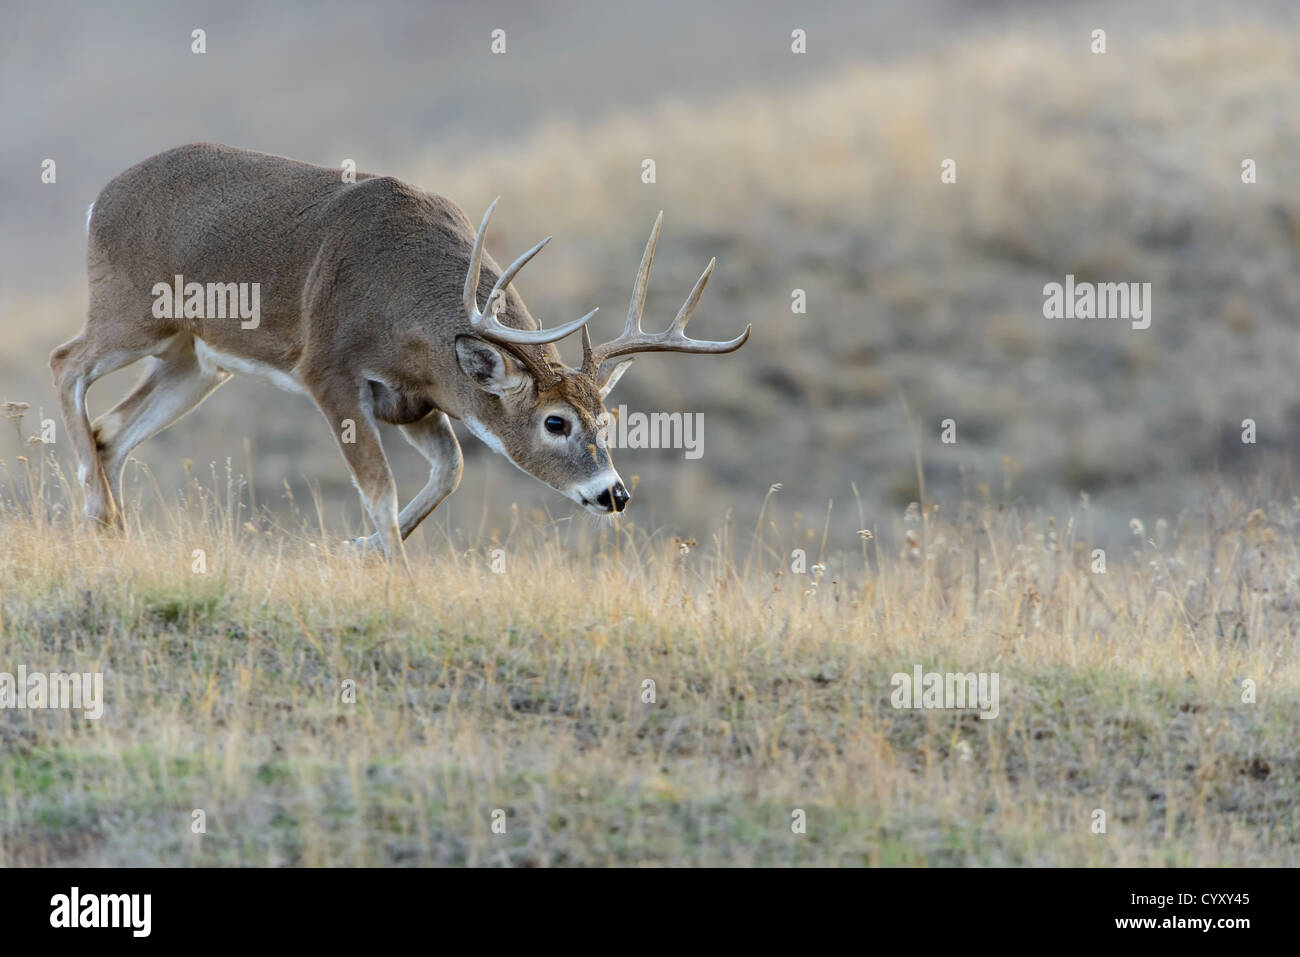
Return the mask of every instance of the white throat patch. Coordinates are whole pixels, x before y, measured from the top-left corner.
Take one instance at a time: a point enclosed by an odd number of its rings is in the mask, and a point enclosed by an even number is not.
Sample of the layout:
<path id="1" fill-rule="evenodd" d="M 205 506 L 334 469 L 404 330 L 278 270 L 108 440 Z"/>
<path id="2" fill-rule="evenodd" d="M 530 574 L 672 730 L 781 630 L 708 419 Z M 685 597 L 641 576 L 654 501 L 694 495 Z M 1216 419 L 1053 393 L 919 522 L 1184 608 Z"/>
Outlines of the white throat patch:
<path id="1" fill-rule="evenodd" d="M 470 416 L 466 416 L 463 420 L 466 426 L 473 435 L 495 452 L 510 459 L 499 438 L 486 429 L 482 423 Z"/>

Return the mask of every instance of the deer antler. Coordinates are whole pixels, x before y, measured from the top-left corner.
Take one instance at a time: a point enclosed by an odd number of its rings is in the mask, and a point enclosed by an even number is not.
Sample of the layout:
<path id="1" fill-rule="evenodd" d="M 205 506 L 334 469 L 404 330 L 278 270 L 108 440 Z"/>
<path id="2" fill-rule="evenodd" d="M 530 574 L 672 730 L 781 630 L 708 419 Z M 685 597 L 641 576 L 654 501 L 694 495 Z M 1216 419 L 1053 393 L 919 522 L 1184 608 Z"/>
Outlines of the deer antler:
<path id="1" fill-rule="evenodd" d="M 716 258 L 711 260 L 668 329 L 659 334 L 646 334 L 641 327 L 641 319 L 647 294 L 649 274 L 663 219 L 662 210 L 656 220 L 643 255 L 634 286 L 624 330 L 618 338 L 593 349 L 587 328 L 583 327 L 583 371 L 595 380 L 602 365 L 612 358 L 639 352 L 658 351 L 703 354 L 725 354 L 739 349 L 747 340 L 752 329 L 752 324 L 737 338 L 723 342 L 695 340 L 685 336 L 684 330 L 692 315 L 716 264 Z"/>
<path id="2" fill-rule="evenodd" d="M 502 272 L 489 294 L 486 311 L 478 310 L 477 295 L 486 232 L 492 212 L 499 201 L 499 196 L 487 209 L 478 231 L 473 249 L 463 292 L 464 309 L 474 331 L 485 339 L 504 345 L 538 345 L 558 341 L 583 327 L 599 311 L 594 309 L 584 316 L 565 324 L 550 329 L 526 330 L 506 326 L 498 320 L 497 313 L 506 289 L 517 274 L 552 238 L 548 236 L 518 258 Z"/>

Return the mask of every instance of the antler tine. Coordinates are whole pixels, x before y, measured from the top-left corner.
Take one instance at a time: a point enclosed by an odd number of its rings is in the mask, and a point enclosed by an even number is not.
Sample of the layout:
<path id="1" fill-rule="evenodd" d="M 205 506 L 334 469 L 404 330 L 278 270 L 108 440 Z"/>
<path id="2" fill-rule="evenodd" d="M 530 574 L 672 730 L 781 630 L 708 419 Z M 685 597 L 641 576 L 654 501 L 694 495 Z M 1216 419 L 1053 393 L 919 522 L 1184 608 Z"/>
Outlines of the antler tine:
<path id="1" fill-rule="evenodd" d="M 552 238 L 548 236 L 518 258 L 500 274 L 490 293 L 486 305 L 486 312 L 479 310 L 477 295 L 487 227 L 492 213 L 499 201 L 499 196 L 487 209 L 476 237 L 467 273 L 463 296 L 464 309 L 471 326 L 482 337 L 500 344 L 539 345 L 557 341 L 584 327 L 598 310 L 594 309 L 583 317 L 549 329 L 528 330 L 509 327 L 502 323 L 496 315 L 500 298 L 518 273 Z"/>
<path id="2" fill-rule="evenodd" d="M 480 314 L 471 322 L 476 332 L 483 337 L 500 344 L 513 345 L 540 345 L 555 342 L 571 334 L 586 325 L 597 312 L 598 308 L 585 315 L 568 323 L 547 329 L 525 330 L 506 326 L 492 313 L 486 315 Z"/>
<path id="3" fill-rule="evenodd" d="M 593 361 L 593 351 L 589 328 L 585 325 L 582 329 L 582 334 L 581 338 L 583 353 L 583 357 L 581 369 L 593 375 L 597 366 Z"/>
<path id="4" fill-rule="evenodd" d="M 746 331 L 734 339 L 721 342 L 691 339 L 685 335 L 684 330 L 701 298 L 704 289 L 716 265 L 716 256 L 710 262 L 698 280 L 667 331 L 662 336 L 662 342 L 689 346 L 689 350 L 671 350 L 675 351 L 688 351 L 703 354 L 725 354 L 740 348 L 748 338 L 752 329 L 752 324 L 747 324 Z"/>
<path id="5" fill-rule="evenodd" d="M 499 195 L 487 208 L 476 236 L 467 273 L 463 294 L 464 309 L 471 322 L 478 313 L 477 294 L 486 234 L 491 215 L 500 199 Z"/>
<path id="6" fill-rule="evenodd" d="M 494 298 L 504 293 L 510 283 L 522 268 L 528 262 L 550 242 L 553 237 L 549 236 L 542 240 L 529 250 L 516 259 L 507 269 L 503 271 L 491 290 L 488 299 L 489 311 Z"/>
<path id="7" fill-rule="evenodd" d="M 691 292 L 681 307 L 668 331 L 670 337 L 676 334 L 685 339 L 684 330 L 701 298 L 704 289 L 716 265 L 716 258 L 714 256 L 693 287 Z"/>
<path id="8" fill-rule="evenodd" d="M 662 209 L 658 215 L 645 248 L 635 281 L 624 331 L 620 339 L 642 332 L 640 323 L 648 290 L 648 280 L 663 220 Z"/>
<path id="9" fill-rule="evenodd" d="M 589 338 L 584 329 L 584 370 L 594 377 L 603 364 L 613 358 L 634 353 L 651 351 L 705 354 L 725 354 L 740 348 L 747 340 L 752 330 L 752 324 L 738 337 L 723 342 L 690 339 L 684 331 L 694 312 L 716 264 L 716 258 L 711 261 L 695 284 L 670 326 L 663 333 L 645 334 L 640 323 L 647 291 L 649 271 L 662 222 L 662 211 L 655 224 L 637 275 L 625 329 L 619 337 L 594 349 L 590 349 Z"/>

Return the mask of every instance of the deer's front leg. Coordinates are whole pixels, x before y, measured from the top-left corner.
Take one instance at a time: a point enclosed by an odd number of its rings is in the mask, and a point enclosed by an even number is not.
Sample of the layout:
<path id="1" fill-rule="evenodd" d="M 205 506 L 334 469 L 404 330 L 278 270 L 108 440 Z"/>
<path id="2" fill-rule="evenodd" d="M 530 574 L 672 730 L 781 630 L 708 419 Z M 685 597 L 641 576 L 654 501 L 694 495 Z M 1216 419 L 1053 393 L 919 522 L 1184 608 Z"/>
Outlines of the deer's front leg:
<path id="1" fill-rule="evenodd" d="M 419 421 L 399 427 L 406 440 L 423 455 L 430 465 L 430 473 L 426 484 L 402 510 L 399 517 L 400 533 L 403 540 L 449 495 L 457 488 L 463 473 L 463 454 L 446 413 L 435 411 Z M 382 546 L 377 534 L 369 538 L 356 540 L 356 544 L 371 547 Z"/>
<path id="2" fill-rule="evenodd" d="M 449 495 L 458 487 L 463 473 L 463 456 L 447 414 L 435 411 L 420 421 L 399 427 L 406 440 L 421 453 L 430 465 L 430 474 L 425 486 L 416 494 L 402 511 L 399 519 L 402 539 L 407 538 L 422 521 Z"/>
<path id="3" fill-rule="evenodd" d="M 396 485 L 383 449 L 373 415 L 370 385 L 363 381 L 343 388 L 316 388 L 311 390 L 314 399 L 327 421 L 352 474 L 354 482 L 375 527 L 377 535 L 390 564 L 398 559 L 409 569 L 400 531 Z"/>

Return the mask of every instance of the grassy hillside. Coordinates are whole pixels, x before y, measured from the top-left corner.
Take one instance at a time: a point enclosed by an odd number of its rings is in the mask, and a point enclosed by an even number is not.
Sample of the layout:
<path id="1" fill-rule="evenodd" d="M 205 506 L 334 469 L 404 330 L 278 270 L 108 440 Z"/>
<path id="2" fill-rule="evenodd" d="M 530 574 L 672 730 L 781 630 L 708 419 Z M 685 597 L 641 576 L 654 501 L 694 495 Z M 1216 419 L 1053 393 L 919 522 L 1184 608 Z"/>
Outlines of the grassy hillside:
<path id="1" fill-rule="evenodd" d="M 841 507 L 812 523 L 789 515 L 771 491 L 760 515 L 720 526 L 709 540 L 683 542 L 630 525 L 516 521 L 496 536 L 427 535 L 413 548 L 413 580 L 345 554 L 334 542 L 250 512 L 234 478 L 191 482 L 160 519 L 112 536 L 76 526 L 57 475 L 35 457 L 11 467 L 0 513 L 0 670 L 103 672 L 105 716 L 0 709 L 0 864 L 476 864 L 532 866 L 594 864 L 1297 864 L 1300 860 L 1298 782 L 1300 513 L 1293 504 L 1255 508 L 1225 496 L 1176 527 L 1135 528 L 1131 544 L 1095 573 L 1087 506 L 1054 519 L 973 501 L 945 511 L 916 507 L 872 523 Z M 928 670 L 999 673 L 999 715 L 892 707 L 891 675 Z M 860 552 L 821 552 L 830 525 L 857 533 Z M 807 575 L 792 571 L 793 549 L 807 550 Z M 206 834 L 191 833 L 194 810 L 205 812 Z M 806 834 L 791 833 L 796 810 L 806 813 Z M 1091 830 L 1097 808 L 1107 815 L 1104 835 Z M 1242 702 L 1245 679 L 1256 687 L 1255 703 Z M 881 546 L 883 524 L 902 546 Z"/>

